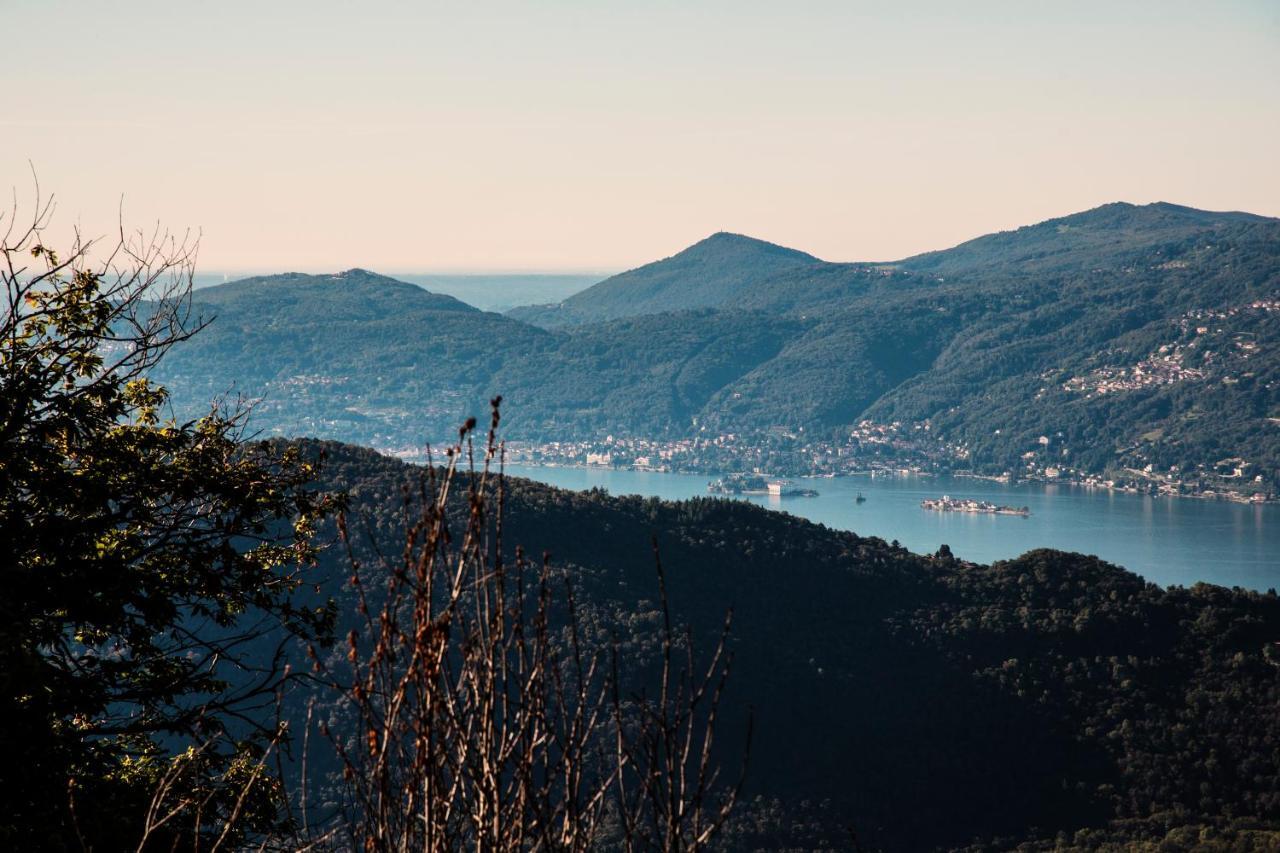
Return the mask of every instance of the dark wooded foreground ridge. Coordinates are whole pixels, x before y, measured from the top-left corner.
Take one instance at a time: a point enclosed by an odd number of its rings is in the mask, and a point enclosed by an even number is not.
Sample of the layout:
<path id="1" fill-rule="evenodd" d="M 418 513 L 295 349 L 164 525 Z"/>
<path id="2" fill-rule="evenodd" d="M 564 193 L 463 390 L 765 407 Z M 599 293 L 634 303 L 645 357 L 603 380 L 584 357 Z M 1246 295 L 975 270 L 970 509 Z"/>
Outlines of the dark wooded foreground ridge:
<path id="1" fill-rule="evenodd" d="M 0 845 L 12 849 L 134 849 L 145 841 L 160 847 L 239 845 L 247 838 L 279 831 L 281 786 L 267 762 L 284 734 L 271 710 L 290 681 L 289 641 L 326 638 L 335 614 L 325 603 L 305 607 L 294 597 L 318 554 L 312 533 L 331 500 L 308 487 L 316 471 L 293 450 L 243 443 L 243 411 L 213 411 L 185 424 L 164 417 L 167 394 L 145 376 L 166 351 L 201 328 L 188 303 L 194 247 L 163 236 L 127 236 L 94 257 L 87 242 L 60 253 L 43 243 L 48 210 L 39 207 L 28 225 L 8 219 L 0 249 L 0 276 L 6 292 L 0 327 L 0 703 L 4 723 L 0 765 Z"/>
<path id="2" fill-rule="evenodd" d="M 788 847 L 851 849 L 850 825 L 864 849 L 911 850 L 967 846 L 1080 845 L 1173 839 L 1191 849 L 1242 849 L 1271 850 L 1280 840 L 1280 668 L 1280 600 L 1275 595 L 1209 586 L 1164 589 L 1093 557 L 1043 550 L 989 566 L 956 560 L 945 547 L 936 556 L 914 555 L 892 543 L 838 531 L 741 502 L 711 498 L 677 502 L 566 491 L 512 477 L 505 483 L 503 541 L 551 543 L 552 560 L 574 577 L 588 636 L 625 628 L 628 658 L 653 661 L 657 611 L 648 538 L 657 531 L 674 621 L 691 625 L 702 649 L 712 647 L 732 603 L 734 664 L 724 707 L 755 709 L 747 786 L 722 840 L 729 849 Z M 396 542 L 404 485 L 417 483 L 421 470 L 362 448 L 305 440 L 304 457 L 324 455 L 323 482 L 353 495 L 349 518 L 363 517 L 387 550 Z M 743 716 L 724 713 L 716 741 L 732 756 L 741 742 Z"/>

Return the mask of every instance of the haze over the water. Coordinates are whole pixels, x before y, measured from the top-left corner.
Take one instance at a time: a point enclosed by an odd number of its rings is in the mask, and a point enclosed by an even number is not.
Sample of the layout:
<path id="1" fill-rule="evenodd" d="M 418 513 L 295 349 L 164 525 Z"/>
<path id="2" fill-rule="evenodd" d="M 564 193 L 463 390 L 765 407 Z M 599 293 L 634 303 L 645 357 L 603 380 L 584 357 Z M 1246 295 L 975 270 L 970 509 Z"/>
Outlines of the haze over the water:
<path id="1" fill-rule="evenodd" d="M 1280 107 L 1280 5 L 1273 2 L 892 3 L 592 3 L 416 4 L 383 2 L 55 3 L 4 3 L 6 116 L 0 123 L 0 176 L 23 196 L 29 189 L 28 158 L 62 202 L 58 222 L 99 234 L 112 228 L 122 193 L 126 220 L 201 229 L 204 269 L 620 270 L 668 254 L 718 229 L 752 234 L 836 260 L 888 260 L 1111 201 L 1169 202 L 1280 215 Z"/>

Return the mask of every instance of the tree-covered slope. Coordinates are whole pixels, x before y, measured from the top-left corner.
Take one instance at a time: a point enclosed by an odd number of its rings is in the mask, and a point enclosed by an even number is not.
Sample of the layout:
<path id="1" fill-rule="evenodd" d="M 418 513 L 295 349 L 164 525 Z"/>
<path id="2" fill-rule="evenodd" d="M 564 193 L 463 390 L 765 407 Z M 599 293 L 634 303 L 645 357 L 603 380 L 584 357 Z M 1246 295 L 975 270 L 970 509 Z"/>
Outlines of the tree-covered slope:
<path id="1" fill-rule="evenodd" d="M 916 850 L 980 844 L 1003 849 L 1023 840 L 1067 841 L 1159 839 L 1179 826 L 1224 833 L 1280 828 L 1280 718 L 1274 712 L 1280 697 L 1280 602 L 1276 596 L 1207 586 L 1161 589 L 1119 568 L 1085 556 L 1043 550 L 989 566 L 913 554 L 881 540 L 837 531 L 741 502 L 704 499 L 678 503 L 564 491 L 515 478 L 505 484 L 503 543 L 546 552 L 575 579 L 594 637 L 624 625 L 631 664 L 644 667 L 658 616 L 650 537 L 657 535 L 675 615 L 703 639 L 714 635 L 728 606 L 734 607 L 734 666 L 718 741 L 730 758 L 740 747 L 747 706 L 756 709 L 746 806 L 729 835 L 733 847 L 825 844 L 847 848 L 852 827 L 864 849 Z M 304 441 L 307 454 L 325 453 L 323 484 L 351 493 L 351 520 L 388 554 L 399 554 L 405 485 L 415 485 L 421 471 L 363 449 Z M 349 593 L 335 589 L 349 612 Z"/>
<path id="2" fill-rule="evenodd" d="M 1110 467 L 1210 466 L 1223 458 L 1242 457 L 1274 485 L 1280 466 L 1280 368 L 1280 221 L 1236 221 L 1230 217 L 1207 229 L 1199 224 L 1178 238 L 1168 238 L 1057 271 L 1037 272 L 1036 267 L 961 273 L 943 287 L 968 307 L 962 333 L 948 339 L 929 369 L 888 393 L 866 412 L 873 419 L 931 420 L 939 433 L 966 445 L 980 463 L 1017 470 L 1025 453 L 1040 453 L 1039 464 L 1059 462 L 1097 471 Z M 1051 438 L 1052 459 L 1038 443 L 1040 436 Z"/>
<path id="3" fill-rule="evenodd" d="M 953 248 L 917 255 L 894 264 L 902 269 L 946 275 L 977 273 L 988 276 L 1004 272 L 1022 274 L 1091 270 L 1100 265 L 1109 266 L 1136 251 L 1143 251 L 1165 243 L 1177 244 L 1198 236 L 1212 242 L 1214 235 L 1234 230 L 1238 226 L 1276 221 L 1244 212 L 1211 212 L 1164 202 L 1142 205 L 1116 202 L 1086 211 L 970 240 Z"/>
<path id="4" fill-rule="evenodd" d="M 557 331 L 554 347 L 508 359 L 493 381 L 494 393 L 501 393 L 510 404 L 512 436 L 552 439 L 611 432 L 660 436 L 684 435 L 722 389 L 774 358 L 805 328 L 803 320 L 762 312 L 693 310 L 676 313 L 640 316 Z"/>
<path id="5" fill-rule="evenodd" d="M 184 416 L 196 416 L 218 395 L 240 395 L 256 401 L 252 425 L 267 434 L 294 435 L 313 433 L 382 446 L 407 447 L 447 438 L 459 422 L 501 393 L 511 402 L 513 436 L 554 439 L 601 431 L 671 434 L 683 431 L 721 388 L 774 357 L 803 326 L 801 321 L 771 313 L 709 310 L 643 316 L 587 326 L 568 332 L 551 332 L 389 279 L 357 271 L 333 276 L 282 276 L 250 280 L 195 291 L 191 311 L 209 324 L 162 363 L 154 376 L 172 390 L 177 408 Z"/>
<path id="6" fill-rule="evenodd" d="M 430 293 L 417 286 L 356 269 L 331 276 L 290 274 L 252 279 L 198 290 L 192 295 L 192 313 L 209 324 L 162 363 L 156 377 L 173 390 L 179 410 L 193 415 L 217 395 L 238 394 L 258 401 L 254 426 L 269 433 L 339 435 L 353 440 L 383 443 L 419 438 L 436 423 L 454 423 L 488 399 L 493 377 L 512 354 L 535 353 L 551 344 L 547 332 L 493 313 L 479 311 L 451 297 Z"/>
<path id="7" fill-rule="evenodd" d="M 555 327 L 610 320 L 639 315 L 700 308 L 734 307 L 737 300 L 749 295 L 755 285 L 780 272 L 813 266 L 821 263 L 811 255 L 745 236 L 719 232 L 670 257 L 611 277 L 557 304 L 513 309 L 509 316 L 548 327 Z"/>
<path id="8" fill-rule="evenodd" d="M 290 273 L 253 277 L 199 289 L 194 295 L 195 303 L 246 314 L 256 314 L 261 322 L 273 323 L 280 316 L 290 323 L 320 323 L 337 320 L 377 320 L 397 311 L 453 311 L 474 313 L 478 310 L 453 297 L 427 291 L 402 281 L 358 268 L 330 275 Z"/>
<path id="9" fill-rule="evenodd" d="M 881 422 L 929 423 L 932 437 L 961 449 L 956 466 L 1019 473 L 1063 466 L 1094 473 L 1152 468 L 1193 482 L 1230 459 L 1250 481 L 1261 475 L 1263 491 L 1280 481 L 1280 221 L 1243 214 L 1212 214 L 1168 205 L 1114 205 L 975 242 L 932 256 L 881 267 L 827 264 L 762 281 L 740 305 L 794 316 L 802 327 L 777 354 L 719 390 L 698 415 L 699 423 L 728 431 L 782 426 L 827 430 L 868 418 Z"/>

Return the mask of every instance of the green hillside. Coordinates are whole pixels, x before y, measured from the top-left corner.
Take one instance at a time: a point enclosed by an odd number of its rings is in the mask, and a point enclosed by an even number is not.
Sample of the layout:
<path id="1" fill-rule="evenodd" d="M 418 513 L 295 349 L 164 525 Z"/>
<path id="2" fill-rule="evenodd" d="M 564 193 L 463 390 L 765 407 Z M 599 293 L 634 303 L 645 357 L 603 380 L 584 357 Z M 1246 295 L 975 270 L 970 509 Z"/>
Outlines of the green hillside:
<path id="1" fill-rule="evenodd" d="M 510 353 L 533 353 L 552 344 L 549 335 L 541 329 L 472 308 L 461 301 L 358 269 L 331 276 L 292 274 L 256 278 L 194 291 L 191 312 L 209 324 L 188 343 L 173 350 L 156 375 L 174 390 L 177 407 L 184 415 L 196 415 L 214 396 L 241 396 L 257 402 L 254 426 L 268 433 L 336 435 L 367 443 L 411 442 L 424 436 L 423 425 L 455 424 L 477 405 L 483 405 L 496 374 Z"/>
<path id="2" fill-rule="evenodd" d="M 1233 230 L 1238 226 L 1275 222 L 1267 218 L 1243 212 L 1213 212 L 1162 202 L 1139 206 L 1119 201 L 1086 211 L 971 240 L 947 250 L 931 252 L 905 259 L 896 265 L 905 269 L 946 275 L 1007 272 L 1024 274 L 1093 269 L 1093 265 L 1121 262 L 1129 252 L 1166 244 L 1178 244 L 1197 234 L 1208 238 Z"/>
<path id="3" fill-rule="evenodd" d="M 928 370 L 897 387 L 867 411 L 870 418 L 932 421 L 940 433 L 969 446 L 974 458 L 990 466 L 1016 467 L 1023 453 L 1037 451 L 1038 436 L 1050 436 L 1056 458 L 1087 468 L 1208 465 L 1227 457 L 1243 457 L 1273 485 L 1280 470 L 1280 432 L 1271 420 L 1280 408 L 1280 222 L 1233 214 L 1211 220 L 1165 206 L 1146 211 L 1161 227 L 1172 219 L 1189 222 L 1178 236 L 1153 225 L 1150 238 L 1092 254 L 1093 261 L 1074 260 L 1054 271 L 1039 272 L 1048 262 L 1042 254 L 1021 263 L 997 262 L 949 278 L 957 291 L 972 291 L 956 299 L 966 316 L 960 333 L 949 339 Z M 1106 235 L 1111 209 L 1094 230 Z"/>
<path id="4" fill-rule="evenodd" d="M 719 232 L 672 256 L 614 276 L 556 304 L 513 309 L 508 316 L 548 327 L 557 327 L 610 320 L 639 315 L 691 309 L 729 307 L 750 294 L 755 285 L 778 273 L 810 267 L 821 262 L 811 255 L 745 236 Z"/>

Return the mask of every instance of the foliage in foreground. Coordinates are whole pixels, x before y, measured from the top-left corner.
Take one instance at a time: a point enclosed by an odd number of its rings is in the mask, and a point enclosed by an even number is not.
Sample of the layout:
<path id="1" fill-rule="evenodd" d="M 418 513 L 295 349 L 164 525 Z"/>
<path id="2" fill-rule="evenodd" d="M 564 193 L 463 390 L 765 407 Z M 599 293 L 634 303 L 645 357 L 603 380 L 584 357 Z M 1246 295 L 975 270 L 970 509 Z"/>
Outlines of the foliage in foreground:
<path id="1" fill-rule="evenodd" d="M 165 394 L 143 376 L 169 348 L 200 328 L 186 311 L 194 247 L 161 236 L 125 238 L 100 262 L 92 262 L 89 243 L 77 242 L 62 256 L 42 243 L 49 208 L 38 208 L 25 229 L 10 219 L 0 249 L 0 277 L 7 297 L 0 320 L 0 614 L 0 714 L 5 720 L 0 778 L 0 845 L 10 849 L 133 849 L 144 838 L 161 846 L 202 837 L 206 848 L 237 843 L 241 832 L 277 830 L 282 792 L 267 763 L 281 736 L 270 712 L 288 675 L 283 649 L 288 637 L 324 638 L 333 616 L 326 606 L 299 606 L 293 595 L 314 557 L 310 534 L 327 503 L 307 488 L 315 469 L 295 454 L 242 443 L 242 414 L 217 412 L 185 424 L 164 417 Z"/>

